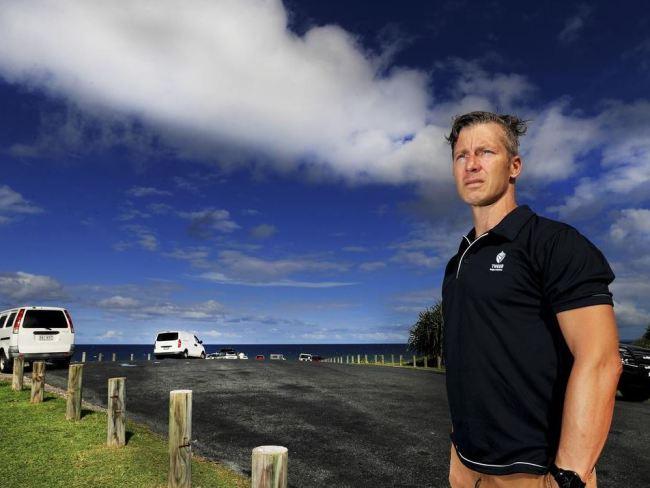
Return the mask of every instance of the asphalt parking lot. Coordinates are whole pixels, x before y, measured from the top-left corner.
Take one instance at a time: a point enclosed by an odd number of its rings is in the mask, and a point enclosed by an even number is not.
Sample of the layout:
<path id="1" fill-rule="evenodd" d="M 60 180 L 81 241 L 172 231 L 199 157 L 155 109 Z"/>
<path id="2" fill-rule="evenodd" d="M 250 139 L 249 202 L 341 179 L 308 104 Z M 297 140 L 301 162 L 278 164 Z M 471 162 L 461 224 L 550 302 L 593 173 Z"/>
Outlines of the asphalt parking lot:
<path id="1" fill-rule="evenodd" d="M 84 369 L 84 400 L 105 406 L 107 378 L 118 376 L 127 376 L 127 415 L 132 419 L 146 424 L 159 433 L 167 434 L 169 390 L 193 389 L 193 434 L 194 452 L 218 460 L 243 473 L 250 474 L 251 451 L 256 446 L 270 444 L 286 446 L 289 450 L 289 486 L 294 487 L 447 487 L 449 418 L 443 375 L 427 371 L 398 368 L 317 363 L 237 361 L 166 360 L 159 362 L 141 362 L 129 367 L 114 362 L 87 363 Z M 634 403 L 617 400 L 614 423 L 598 469 L 600 487 L 650 486 L 650 402 Z M 46 382 L 65 389 L 66 370 L 49 370 Z"/>

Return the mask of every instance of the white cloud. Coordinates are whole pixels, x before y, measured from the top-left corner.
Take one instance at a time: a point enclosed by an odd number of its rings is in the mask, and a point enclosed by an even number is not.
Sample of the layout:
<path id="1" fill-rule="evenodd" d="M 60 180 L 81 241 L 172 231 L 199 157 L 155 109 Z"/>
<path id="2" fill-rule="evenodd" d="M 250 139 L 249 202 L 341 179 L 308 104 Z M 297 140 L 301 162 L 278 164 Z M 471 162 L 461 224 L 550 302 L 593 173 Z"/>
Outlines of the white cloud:
<path id="1" fill-rule="evenodd" d="M 160 196 L 168 196 L 172 194 L 171 192 L 150 187 L 135 186 L 131 188 L 125 192 L 130 196 L 137 197 Z"/>
<path id="2" fill-rule="evenodd" d="M 20 215 L 37 214 L 42 212 L 42 209 L 27 201 L 23 196 L 6 185 L 0 185 L 0 224 L 5 224 L 11 222 L 16 215 Z"/>
<path id="3" fill-rule="evenodd" d="M 178 248 L 171 252 L 163 253 L 163 256 L 188 262 L 193 266 L 197 268 L 206 268 L 210 266 L 207 260 L 210 254 L 209 248 L 201 246 L 196 247 L 191 247 L 182 249 Z"/>
<path id="4" fill-rule="evenodd" d="M 363 253 L 368 251 L 367 247 L 361 246 L 346 246 L 342 248 L 343 251 L 353 253 Z"/>
<path id="5" fill-rule="evenodd" d="M 626 209 L 621 211 L 621 216 L 611 225 L 609 233 L 612 240 L 618 243 L 622 243 L 629 239 L 638 240 L 648 242 L 650 239 L 650 209 Z"/>
<path id="6" fill-rule="evenodd" d="M 436 256 L 431 256 L 419 251 L 400 251 L 391 258 L 391 261 L 408 265 L 413 267 L 434 269 L 440 266 L 443 262 L 441 258 Z"/>
<path id="7" fill-rule="evenodd" d="M 614 310 L 616 315 L 617 322 L 623 327 L 636 326 L 641 331 L 644 325 L 650 324 L 650 311 L 642 309 L 635 303 L 631 301 L 626 301 L 622 302 L 616 301 Z"/>
<path id="8" fill-rule="evenodd" d="M 650 139 L 647 135 L 647 128 L 650 124 L 650 101 L 638 100 L 630 103 L 610 102 L 606 104 L 600 114 L 592 118 L 588 125 L 596 125 L 598 136 L 591 145 L 591 150 L 600 149 L 600 159 L 597 154 L 590 163 L 600 165 L 597 176 L 588 176 L 580 179 L 572 194 L 557 205 L 549 208 L 550 211 L 557 212 L 560 217 L 566 220 L 592 217 L 600 213 L 605 206 L 635 206 L 649 201 L 647 188 L 650 184 Z"/>
<path id="9" fill-rule="evenodd" d="M 231 278 L 221 273 L 215 272 L 210 272 L 200 275 L 200 277 L 214 282 L 225 284 L 258 287 L 278 287 L 301 288 L 334 288 L 338 287 L 355 285 L 358 283 L 352 282 L 326 281 L 303 281 L 287 279 L 272 281 L 241 280 Z"/>
<path id="10" fill-rule="evenodd" d="M 258 239 L 265 239 L 271 237 L 277 233 L 277 229 L 275 226 L 268 224 L 262 224 L 257 226 L 250 229 L 250 234 L 253 238 Z"/>
<path id="11" fill-rule="evenodd" d="M 388 181 L 404 181 L 420 177 L 430 177 L 434 151 L 440 145 L 440 129 L 427 125 L 428 79 L 424 72 L 396 67 L 384 74 L 385 52 L 372 55 L 364 51 L 350 34 L 335 25 L 313 27 L 300 37 L 287 29 L 287 12 L 280 0 L 160 1 L 153 5 L 143 0 L 120 5 L 88 0 L 37 0 L 4 4 L 0 17 L 0 71 L 8 80 L 40 87 L 87 107 L 109 107 L 123 113 L 135 113 L 174 143 L 180 143 L 179 133 L 201 135 L 183 143 L 188 155 L 200 148 L 213 154 L 215 143 L 231 148 L 219 153 L 234 161 L 242 149 L 273 155 L 278 169 L 296 170 L 307 156 L 315 169 L 333 171 L 353 180 L 370 178 Z"/>
<path id="12" fill-rule="evenodd" d="M 309 258 L 279 259 L 265 259 L 249 255 L 239 251 L 228 250 L 219 252 L 214 270 L 200 275 L 204 279 L 220 283 L 253 286 L 297 287 L 310 288 L 325 288 L 351 285 L 355 283 L 339 281 L 316 281 L 291 278 L 294 276 L 315 273 L 340 273 L 348 270 L 349 266 L 344 264 Z"/>
<path id="13" fill-rule="evenodd" d="M 392 299 L 393 305 L 393 310 L 411 315 L 416 314 L 433 305 L 437 302 L 441 300 L 441 292 L 439 288 L 428 288 L 426 289 L 416 290 L 400 294 L 396 296 Z"/>
<path id="14" fill-rule="evenodd" d="M 387 264 L 381 261 L 373 261 L 371 262 L 365 262 L 360 264 L 359 267 L 360 271 L 370 272 L 385 268 Z"/>
<path id="15" fill-rule="evenodd" d="M 288 259 L 264 259 L 248 255 L 238 251 L 221 251 L 218 256 L 218 264 L 221 269 L 225 269 L 235 277 L 244 278 L 273 279 L 303 272 L 342 272 L 347 270 L 347 266 L 342 264 L 328 261 L 304 258 Z"/>
<path id="16" fill-rule="evenodd" d="M 113 248 L 118 251 L 123 251 L 136 246 L 148 251 L 154 251 L 158 250 L 159 244 L 158 240 L 154 232 L 145 226 L 134 224 L 123 226 L 123 229 L 131 235 L 130 239 L 126 241 L 120 241 L 113 245 Z"/>
<path id="17" fill-rule="evenodd" d="M 537 89 L 524 76 L 514 73 L 488 73 L 477 61 L 449 60 L 432 73 L 455 81 L 447 99 L 440 95 L 434 102 L 430 94 L 433 80 L 423 71 L 395 67 L 386 71 L 386 52 L 367 53 L 351 34 L 334 25 L 314 27 L 299 37 L 287 29 L 287 12 L 280 0 L 161 0 L 153 6 L 144 0 L 135 0 L 118 6 L 97 0 L 28 0 L 5 4 L 0 14 L 0 74 L 11 81 L 41 88 L 84 109 L 87 115 L 120 127 L 100 133 L 101 143 L 149 145 L 154 137 L 121 120 L 133 114 L 169 146 L 176 147 L 179 156 L 215 160 L 226 170 L 244 166 L 271 167 L 278 172 L 301 171 L 307 178 L 340 177 L 352 182 L 450 182 L 449 149 L 444 140 L 452 115 L 478 109 L 512 111 L 534 121 L 523 147 L 528 147 L 525 174 L 542 183 L 575 175 L 577 160 L 596 144 L 599 134 L 591 119 L 570 113 L 564 100 L 535 111 L 525 105 Z M 71 142 L 81 145 L 92 131 L 73 119 Z M 195 191 L 206 178 L 178 178 L 176 184 Z M 236 224 L 215 219 L 219 232 L 233 232 Z M 568 20 L 564 36 L 575 35 L 583 26 Z M 575 18 L 586 19 L 589 10 L 581 5 Z M 214 183 L 223 181 L 221 174 L 214 174 Z M 126 131 L 134 137 L 116 136 Z"/>
<path id="18" fill-rule="evenodd" d="M 589 5 L 583 4 L 578 5 L 578 12 L 566 20 L 563 29 L 558 35 L 558 40 L 564 43 L 569 43 L 575 41 L 579 36 L 585 25 L 585 23 L 590 15 L 591 15 L 592 9 Z"/>
<path id="19" fill-rule="evenodd" d="M 597 121 L 593 119 L 582 118 L 566 113 L 566 102 L 559 102 L 550 105 L 540 112 L 531 116 L 530 131 L 522 142 L 524 163 L 524 179 L 530 177 L 544 183 L 565 179 L 572 176 L 576 173 L 578 158 L 597 145 L 600 135 Z"/>
<path id="20" fill-rule="evenodd" d="M 59 300 L 67 297 L 63 285 L 53 278 L 45 275 L 37 275 L 19 271 L 17 272 L 10 272 L 0 273 L 0 298 L 4 303 L 16 305 L 30 301 L 37 302 L 42 300 L 44 301 Z"/>
<path id="21" fill-rule="evenodd" d="M 114 309 L 133 309 L 138 307 L 142 304 L 137 300 L 130 297 L 124 297 L 119 295 L 115 295 L 101 300 L 97 303 L 100 307 Z"/>
<path id="22" fill-rule="evenodd" d="M 188 231 L 192 236 L 204 239 L 211 237 L 214 231 L 225 233 L 230 233 L 240 228 L 240 226 L 232 220 L 228 211 L 223 209 L 207 208 L 199 211 L 189 212 L 178 212 L 179 216 L 190 221 Z"/>
<path id="23" fill-rule="evenodd" d="M 614 309 L 618 324 L 627 336 L 621 338 L 628 339 L 640 337 L 645 330 L 646 326 L 650 323 L 650 309 L 647 298 L 650 294 L 650 282 L 646 274 L 637 268 L 630 270 L 622 270 L 616 278 L 610 287 L 614 300 Z"/>
<path id="24" fill-rule="evenodd" d="M 149 318 L 203 320 L 212 320 L 223 316 L 225 310 L 223 305 L 215 300 L 187 304 L 174 302 L 170 300 L 163 300 L 152 297 L 140 296 L 136 298 L 116 295 L 97 301 L 97 306 L 109 312 L 127 316 L 133 319 Z"/>
<path id="25" fill-rule="evenodd" d="M 112 339 L 118 339 L 123 337 L 123 332 L 119 330 L 108 330 L 104 332 L 104 333 L 97 337 L 97 339 L 101 340 Z"/>

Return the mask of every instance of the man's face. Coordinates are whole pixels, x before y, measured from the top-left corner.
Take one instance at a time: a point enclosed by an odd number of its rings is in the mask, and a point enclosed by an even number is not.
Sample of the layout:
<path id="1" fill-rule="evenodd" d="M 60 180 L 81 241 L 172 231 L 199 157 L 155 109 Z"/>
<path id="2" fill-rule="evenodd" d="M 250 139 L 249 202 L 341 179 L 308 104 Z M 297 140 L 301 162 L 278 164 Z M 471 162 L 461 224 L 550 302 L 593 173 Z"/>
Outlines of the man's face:
<path id="1" fill-rule="evenodd" d="M 505 145 L 505 134 L 502 128 L 496 123 L 483 123 L 466 127 L 461 130 L 454 149 L 453 158 L 453 173 L 459 195 L 463 201 L 472 206 L 485 206 L 490 205 L 502 198 L 508 191 L 514 191 L 514 187 L 510 185 L 510 178 L 518 176 L 521 170 L 521 159 L 517 156 L 510 157 Z"/>

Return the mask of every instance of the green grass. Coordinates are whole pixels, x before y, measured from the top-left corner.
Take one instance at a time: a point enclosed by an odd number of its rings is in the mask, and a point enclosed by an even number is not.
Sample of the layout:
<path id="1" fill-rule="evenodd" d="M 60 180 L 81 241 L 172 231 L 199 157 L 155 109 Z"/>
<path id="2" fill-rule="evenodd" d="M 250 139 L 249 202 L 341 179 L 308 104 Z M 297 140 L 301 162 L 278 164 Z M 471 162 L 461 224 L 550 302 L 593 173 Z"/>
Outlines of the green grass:
<path id="1" fill-rule="evenodd" d="M 106 446 L 107 417 L 105 413 L 83 409 L 82 420 L 77 422 L 65 420 L 65 400 L 45 392 L 45 401 L 40 404 L 29 404 L 30 391 L 13 392 L 9 383 L 0 380 L 0 479 L 2 486 L 27 488 L 31 487 L 70 488 L 131 487 L 135 488 L 166 487 L 169 461 L 166 440 L 142 426 L 127 421 L 127 445 L 122 448 L 110 448 Z M 218 464 L 194 458 L 192 464 L 192 487 L 197 488 L 218 487 L 229 488 L 250 487 L 250 480 Z"/>

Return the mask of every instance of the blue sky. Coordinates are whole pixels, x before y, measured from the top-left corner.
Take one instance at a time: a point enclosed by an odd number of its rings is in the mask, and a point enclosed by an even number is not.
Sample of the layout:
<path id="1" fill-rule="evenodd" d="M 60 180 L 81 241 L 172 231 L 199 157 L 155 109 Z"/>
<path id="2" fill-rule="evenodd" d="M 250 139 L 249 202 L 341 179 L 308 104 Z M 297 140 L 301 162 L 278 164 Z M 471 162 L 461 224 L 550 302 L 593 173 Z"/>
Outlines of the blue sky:
<path id="1" fill-rule="evenodd" d="M 85 0 L 47 1 L 0 2 L 0 229 L 1 233 L 0 302 L 7 307 L 23 304 L 64 305 L 76 320 L 79 343 L 150 343 L 156 330 L 179 328 L 195 331 L 209 343 L 405 342 L 419 311 L 439 300 L 441 274 L 472 219 L 454 193 L 446 135 L 452 116 L 475 109 L 511 112 L 530 120 L 529 132 L 521 141 L 525 172 L 518 183 L 518 199 L 541 214 L 573 224 L 604 251 L 618 277 L 612 287 L 621 338 L 637 338 L 650 322 L 650 103 L 650 17 L 643 2 L 428 2 L 219 0 L 209 1 L 133 1 L 119 4 Z"/>

